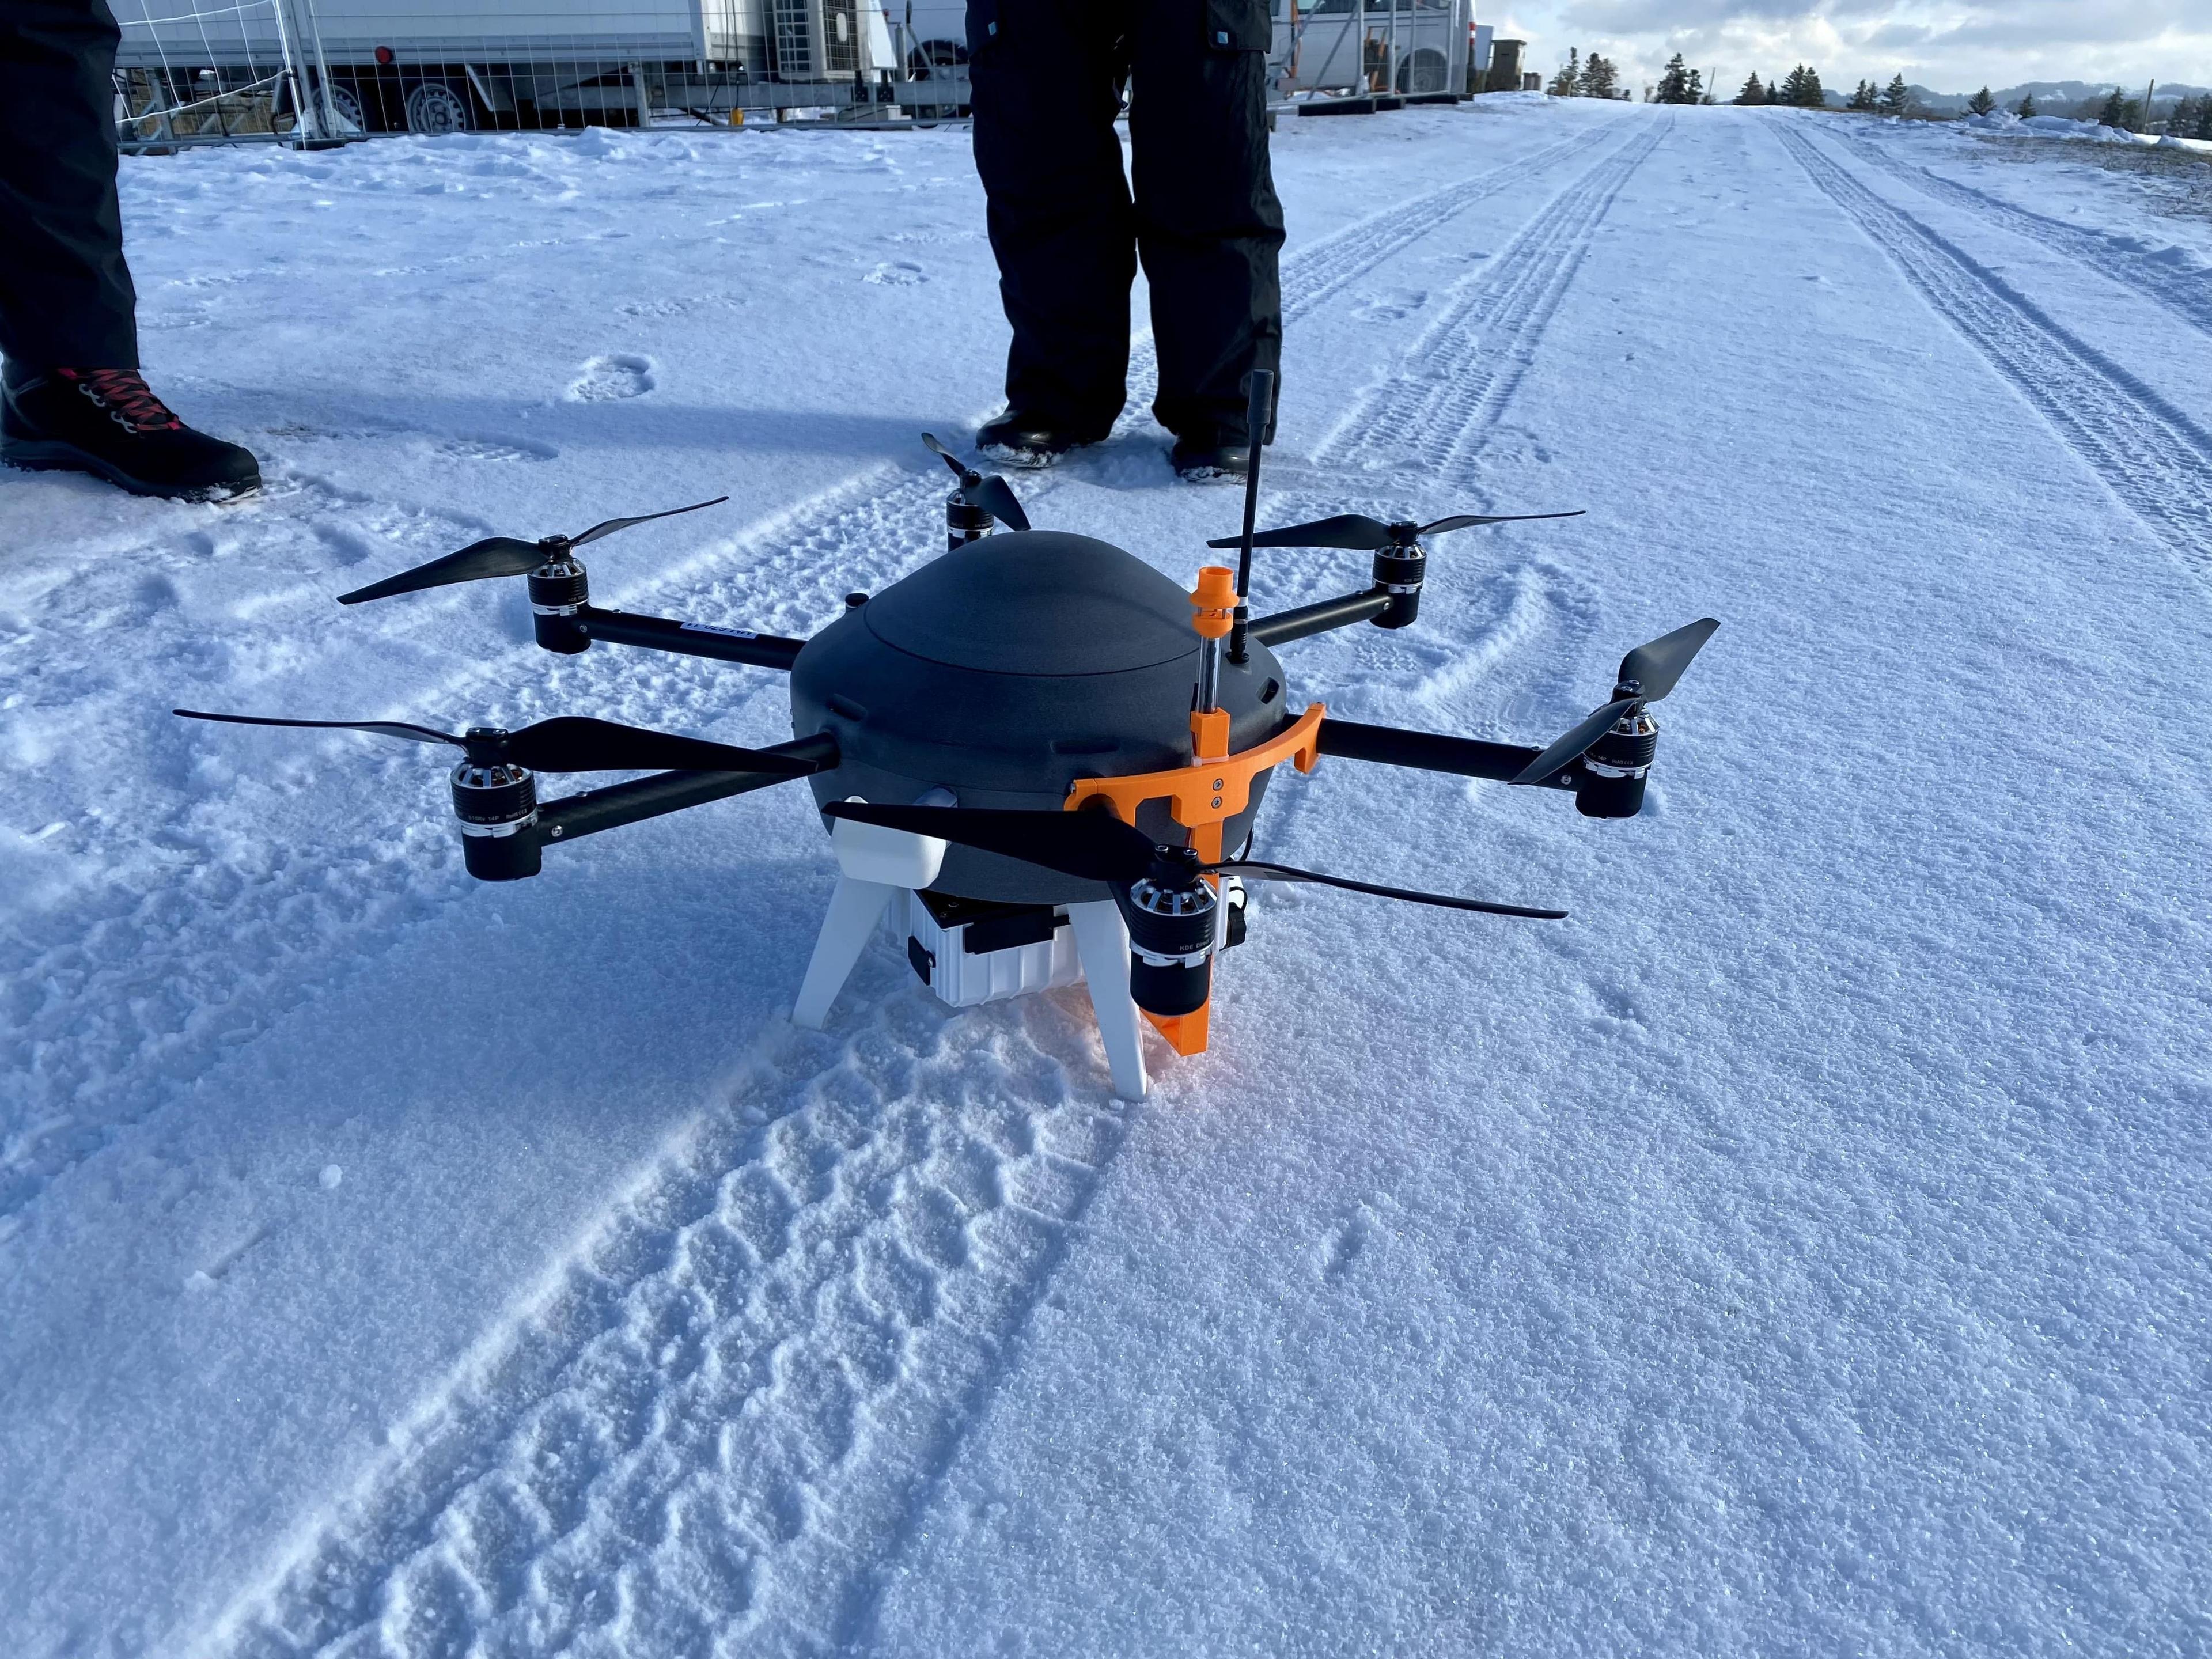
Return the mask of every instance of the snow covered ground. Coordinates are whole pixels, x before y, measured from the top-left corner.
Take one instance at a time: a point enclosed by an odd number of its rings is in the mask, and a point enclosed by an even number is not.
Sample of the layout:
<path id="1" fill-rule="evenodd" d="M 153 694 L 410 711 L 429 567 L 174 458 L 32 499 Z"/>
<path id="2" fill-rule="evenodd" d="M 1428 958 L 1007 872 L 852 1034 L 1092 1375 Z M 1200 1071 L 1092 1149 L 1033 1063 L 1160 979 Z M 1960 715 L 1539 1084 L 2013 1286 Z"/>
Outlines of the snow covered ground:
<path id="1" fill-rule="evenodd" d="M 153 378 L 190 416 L 258 448 L 270 488 L 232 509 L 149 504 L 70 477 L 0 474 L 0 1648 L 11 1655 L 2201 1653 L 2212 1643 L 2211 803 L 2200 706 L 2212 642 L 2212 230 L 2106 173 L 1996 159 L 1967 138 L 1777 112 L 1497 100 L 1362 120 L 1286 122 L 1275 155 L 1291 221 L 1285 422 L 1262 513 L 1589 509 L 1443 542 L 1420 627 L 1289 646 L 1294 694 L 1358 719 L 1541 740 L 1599 701 L 1624 648 L 1709 611 L 1726 623 L 1674 696 L 1644 817 L 1594 824 L 1559 799 L 1333 761 L 1271 796 L 1262 842 L 1288 860 L 1575 910 L 1550 927 L 1269 890 L 1219 978 L 1216 1044 L 1134 1107 L 1113 1100 L 1080 993 L 949 1014 L 880 946 L 819 1036 L 785 1018 L 831 877 L 800 792 L 769 791 L 558 850 L 538 881 L 491 889 L 462 875 L 434 759 L 367 739 L 187 726 L 171 705 L 459 724 L 588 712 L 748 744 L 788 732 L 774 676 L 632 653 L 544 657 L 507 583 L 341 611 L 332 595 L 494 531 L 532 536 L 728 491 L 730 506 L 627 533 L 591 561 L 602 602 L 801 634 L 931 556 L 944 477 L 915 440 L 990 410 L 1005 341 L 964 134 L 645 134 L 397 141 L 317 155 L 210 152 L 126 164 L 125 204 Z M 1171 483 L 1159 433 L 1136 411 L 1114 441 L 1022 488 L 1036 521 L 1106 536 L 1184 577 L 1236 498 Z M 1356 561 L 1299 552 L 1263 564 L 1270 606 L 1356 585 Z"/>

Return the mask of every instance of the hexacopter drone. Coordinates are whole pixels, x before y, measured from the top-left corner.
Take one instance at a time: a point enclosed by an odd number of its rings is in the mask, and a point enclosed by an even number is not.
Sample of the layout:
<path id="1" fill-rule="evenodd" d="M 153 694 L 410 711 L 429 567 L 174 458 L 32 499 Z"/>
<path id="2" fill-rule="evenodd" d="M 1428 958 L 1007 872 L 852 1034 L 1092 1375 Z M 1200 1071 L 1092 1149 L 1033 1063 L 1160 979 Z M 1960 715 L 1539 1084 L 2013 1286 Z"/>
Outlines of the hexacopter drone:
<path id="1" fill-rule="evenodd" d="M 1125 550 L 1081 535 L 1033 530 L 1005 480 L 974 471 L 924 434 L 961 479 L 947 503 L 948 551 L 877 595 L 848 595 L 845 614 L 804 641 L 594 607 L 577 548 L 661 513 L 533 542 L 496 537 L 340 598 L 347 605 L 497 575 L 526 576 L 538 645 L 562 654 L 616 642 L 789 673 L 793 740 L 755 750 L 588 719 L 556 717 L 515 731 L 476 726 L 459 737 L 404 722 L 306 720 L 175 711 L 191 718 L 258 725 L 346 728 L 462 749 L 450 781 L 468 872 L 491 882 L 538 875 L 545 848 L 618 826 L 804 777 L 825 817 L 840 873 L 793 1012 L 799 1024 L 819 1027 L 869 939 L 887 915 L 920 979 L 956 1007 L 1086 981 L 1116 1092 L 1135 1099 L 1146 1091 L 1140 1015 L 1184 1055 L 1206 1048 L 1214 956 L 1243 941 L 1245 881 L 1316 882 L 1379 896 L 1510 916 L 1561 920 L 1565 913 L 1401 890 L 1243 857 L 1273 769 L 1287 761 L 1304 773 L 1325 755 L 1570 792 L 1584 816 L 1625 818 L 1640 811 L 1657 738 L 1648 705 L 1667 696 L 1718 623 L 1705 618 L 1628 653 L 1607 703 L 1543 749 L 1340 720 L 1315 702 L 1293 713 L 1276 646 L 1364 621 L 1396 629 L 1416 621 L 1426 566 L 1422 538 L 1480 524 L 1572 514 L 1461 515 L 1420 525 L 1350 515 L 1255 534 L 1259 447 L 1251 451 L 1241 534 L 1207 545 L 1242 550 L 1237 568 L 1202 567 L 1192 594 Z M 1371 552 L 1370 587 L 1258 619 L 1248 607 L 1252 549 L 1292 545 Z M 657 769 L 654 775 L 548 801 L 538 799 L 537 773 Z M 1252 432 L 1262 431 L 1273 376 L 1254 375 Z"/>

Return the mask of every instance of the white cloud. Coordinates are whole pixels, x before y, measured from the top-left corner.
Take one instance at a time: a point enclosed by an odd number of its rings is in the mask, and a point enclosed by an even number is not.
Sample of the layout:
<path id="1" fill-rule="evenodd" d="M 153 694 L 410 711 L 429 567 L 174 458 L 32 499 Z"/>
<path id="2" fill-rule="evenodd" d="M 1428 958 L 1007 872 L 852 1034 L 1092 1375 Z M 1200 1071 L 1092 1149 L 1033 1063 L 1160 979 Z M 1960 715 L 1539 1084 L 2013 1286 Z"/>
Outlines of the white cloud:
<path id="1" fill-rule="evenodd" d="M 2204 0 L 1522 0 L 1493 8 L 1476 0 L 1479 20 L 1530 42 L 1529 66 L 1547 71 L 1573 46 L 1602 52 L 1622 64 L 1624 82 L 1639 89 L 1676 51 L 1732 90 L 1752 70 L 1770 76 L 1802 62 L 1818 70 L 1829 86 L 1847 88 L 1861 77 L 1886 82 L 1894 72 L 1939 91 L 1962 91 L 2033 80 L 2118 81 L 2133 86 L 2150 77 L 2212 86 L 2212 4 Z"/>

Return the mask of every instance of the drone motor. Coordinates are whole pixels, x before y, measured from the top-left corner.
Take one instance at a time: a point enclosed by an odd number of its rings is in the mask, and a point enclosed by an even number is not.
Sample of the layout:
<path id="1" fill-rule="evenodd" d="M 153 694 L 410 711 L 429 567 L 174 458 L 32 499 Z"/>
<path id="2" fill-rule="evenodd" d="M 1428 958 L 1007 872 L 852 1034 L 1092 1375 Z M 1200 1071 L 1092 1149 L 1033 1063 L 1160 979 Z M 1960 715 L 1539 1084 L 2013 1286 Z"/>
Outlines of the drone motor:
<path id="1" fill-rule="evenodd" d="M 533 772 L 511 761 L 489 759 L 471 755 L 456 764 L 451 775 L 452 799 L 461 832 L 465 867 L 472 877 L 487 881 L 515 880 L 540 873 L 543 851 L 537 838 L 520 833 L 534 825 L 539 813 Z M 465 734 L 471 742 L 495 744 L 509 736 L 502 728 L 471 727 Z"/>
<path id="2" fill-rule="evenodd" d="M 988 475 L 962 461 L 930 434 L 922 434 L 924 445 L 944 461 L 960 481 L 946 499 L 947 551 L 954 551 L 991 533 L 995 524 L 1002 522 L 1020 532 L 1031 527 L 1018 498 L 1002 475 Z"/>
<path id="3" fill-rule="evenodd" d="M 945 506 L 948 550 L 952 550 L 991 533 L 996 520 L 988 510 L 968 502 L 964 489 L 957 488 L 947 495 Z"/>
<path id="4" fill-rule="evenodd" d="M 1370 574 L 1376 590 L 1390 596 L 1389 602 L 1374 619 L 1374 625 L 1385 629 L 1402 629 L 1417 621 L 1426 565 L 1426 553 L 1417 540 L 1409 535 L 1404 541 L 1375 551 Z M 1393 530 L 1414 531 L 1415 526 L 1392 526 Z"/>
<path id="5" fill-rule="evenodd" d="M 1130 993 L 1138 1007 L 1149 1014 L 1170 1018 L 1196 1013 L 1209 1000 L 1212 959 L 1217 944 L 1219 898 L 1201 873 L 1196 854 L 1187 854 L 1186 859 L 1115 891 L 1131 941 Z"/>
<path id="6" fill-rule="evenodd" d="M 1577 792 L 1577 810 L 1583 816 L 1603 818 L 1634 817 L 1642 809 L 1649 773 L 1656 751 L 1658 726 L 1648 708 L 1639 705 L 1626 711 L 1586 753 L 1582 763 L 1587 779 Z M 1616 696 L 1636 695 L 1635 684 L 1632 681 L 1616 689 Z"/>
<path id="7" fill-rule="evenodd" d="M 535 642 L 542 648 L 562 654 L 579 654 L 590 648 L 590 637 L 575 619 L 589 602 L 588 573 L 565 541 L 549 544 L 546 560 L 526 574 Z"/>

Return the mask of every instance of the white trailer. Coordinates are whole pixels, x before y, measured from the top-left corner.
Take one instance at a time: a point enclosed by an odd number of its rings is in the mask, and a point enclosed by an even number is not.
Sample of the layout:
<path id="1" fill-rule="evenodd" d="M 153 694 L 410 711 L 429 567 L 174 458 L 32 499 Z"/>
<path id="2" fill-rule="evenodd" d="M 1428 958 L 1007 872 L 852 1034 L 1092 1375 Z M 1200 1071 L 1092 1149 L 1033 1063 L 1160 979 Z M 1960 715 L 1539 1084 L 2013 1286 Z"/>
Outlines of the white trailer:
<path id="1" fill-rule="evenodd" d="M 1274 0 L 1276 83 L 1283 93 L 1323 90 L 1408 94 L 1466 93 L 1473 28 L 1471 0 Z"/>
<path id="2" fill-rule="evenodd" d="M 323 87 L 342 126 L 368 132 L 644 124 L 658 110 L 687 110 L 720 119 L 738 109 L 966 103 L 964 60 L 918 70 L 939 82 L 924 97 L 903 90 L 914 74 L 878 0 L 116 0 L 125 38 L 118 64 L 131 112 L 141 107 L 133 93 L 157 82 L 181 101 L 195 88 L 227 95 L 270 86 L 272 61 L 292 65 L 294 100 L 311 102 Z"/>

